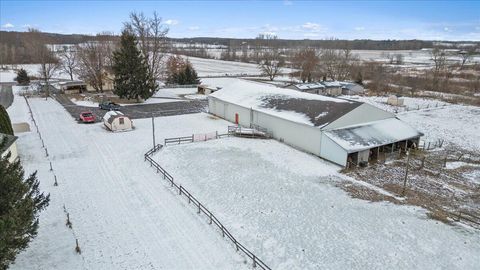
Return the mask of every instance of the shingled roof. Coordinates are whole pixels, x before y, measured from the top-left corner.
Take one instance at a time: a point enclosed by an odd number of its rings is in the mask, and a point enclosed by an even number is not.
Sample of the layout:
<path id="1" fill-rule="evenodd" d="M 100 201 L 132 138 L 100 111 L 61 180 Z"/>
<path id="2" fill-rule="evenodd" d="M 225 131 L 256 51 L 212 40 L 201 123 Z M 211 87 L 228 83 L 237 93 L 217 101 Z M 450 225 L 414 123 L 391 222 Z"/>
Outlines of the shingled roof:
<path id="1" fill-rule="evenodd" d="M 294 90 L 281 88 L 261 83 L 248 81 L 239 79 L 230 79 L 223 81 L 226 83 L 219 83 L 223 88 L 209 96 L 247 108 L 256 110 L 288 120 L 321 128 L 363 104 L 360 102 L 311 94 Z"/>

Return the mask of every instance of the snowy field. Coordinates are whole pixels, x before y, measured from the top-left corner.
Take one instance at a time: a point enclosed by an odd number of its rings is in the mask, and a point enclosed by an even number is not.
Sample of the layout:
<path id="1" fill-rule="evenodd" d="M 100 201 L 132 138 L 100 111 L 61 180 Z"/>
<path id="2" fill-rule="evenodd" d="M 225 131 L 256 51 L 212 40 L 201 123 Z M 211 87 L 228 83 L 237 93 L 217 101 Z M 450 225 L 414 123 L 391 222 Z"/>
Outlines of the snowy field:
<path id="1" fill-rule="evenodd" d="M 46 158 L 39 138 L 36 132 L 21 133 L 17 142 L 19 152 L 27 173 L 37 170 L 42 190 L 51 193 L 50 206 L 40 216 L 39 233 L 28 249 L 20 254 L 11 269 L 239 269 L 246 268 L 243 257 L 237 254 L 221 236 L 175 196 L 143 160 L 143 154 L 151 145 L 150 120 L 135 120 L 135 131 L 120 133 L 110 133 L 103 129 L 101 124 L 79 125 L 66 113 L 61 105 L 50 99 L 30 99 L 33 112 L 50 155 Z M 157 135 L 168 136 L 226 128 L 227 122 L 210 120 L 204 113 L 182 116 L 157 118 Z M 13 123 L 29 121 L 26 104 L 23 98 L 15 96 L 14 104 L 8 109 Z M 69 213 L 73 229 L 66 228 L 64 206 Z M 75 239 L 79 240 L 82 255 L 74 253 Z M 53 187 L 54 173 L 57 177 L 59 186 Z M 53 173 L 49 171 L 49 160 L 54 168 Z"/>
<path id="2" fill-rule="evenodd" d="M 418 207 L 400 206 L 384 202 L 372 203 L 352 198 L 333 184 L 345 177 L 337 173 L 337 167 L 315 157 L 293 149 L 275 141 L 230 138 L 206 142 L 167 147 L 154 157 L 179 182 L 190 190 L 216 214 L 233 233 L 242 239 L 274 269 L 476 269 L 480 255 L 480 234 L 472 229 L 449 226 L 426 218 L 425 211 Z"/>
<path id="3" fill-rule="evenodd" d="M 197 72 L 198 76 L 214 76 L 237 75 L 258 75 L 262 73 L 258 68 L 256 64 L 244 63 L 228 61 L 209 59 L 190 57 L 188 57 L 194 68 Z"/>

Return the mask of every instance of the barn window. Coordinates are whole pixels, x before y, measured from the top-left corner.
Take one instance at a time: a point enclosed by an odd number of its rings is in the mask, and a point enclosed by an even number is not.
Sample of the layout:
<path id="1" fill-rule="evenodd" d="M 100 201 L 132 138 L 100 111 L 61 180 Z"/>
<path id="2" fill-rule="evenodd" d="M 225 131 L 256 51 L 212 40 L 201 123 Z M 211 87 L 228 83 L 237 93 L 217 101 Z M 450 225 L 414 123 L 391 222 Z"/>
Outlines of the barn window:
<path id="1" fill-rule="evenodd" d="M 122 117 L 120 118 L 119 119 L 119 124 L 124 124 L 124 118 Z"/>

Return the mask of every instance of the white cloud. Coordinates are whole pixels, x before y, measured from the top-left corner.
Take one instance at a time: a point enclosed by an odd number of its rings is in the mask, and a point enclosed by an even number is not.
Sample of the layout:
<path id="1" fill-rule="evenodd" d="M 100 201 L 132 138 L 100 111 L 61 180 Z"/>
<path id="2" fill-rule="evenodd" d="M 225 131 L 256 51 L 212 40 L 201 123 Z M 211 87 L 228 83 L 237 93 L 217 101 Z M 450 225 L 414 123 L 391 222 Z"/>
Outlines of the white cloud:
<path id="1" fill-rule="evenodd" d="M 306 30 L 313 32 L 320 32 L 322 30 L 322 26 L 318 24 L 309 22 L 306 23 L 301 26 L 301 27 Z"/>
<path id="2" fill-rule="evenodd" d="M 361 31 L 365 30 L 365 27 L 361 26 L 357 26 L 359 27 L 354 27 L 354 30 L 357 31 Z"/>
<path id="3" fill-rule="evenodd" d="M 175 25 L 179 24 L 179 21 L 177 20 L 171 19 L 169 19 L 165 21 L 165 24 L 170 25 Z"/>
<path id="4" fill-rule="evenodd" d="M 21 27 L 24 28 L 29 28 L 32 26 L 29 24 L 25 24 Z"/>
<path id="5" fill-rule="evenodd" d="M 14 25 L 10 23 L 5 23 L 7 24 L 2 25 L 2 28 L 6 29 L 13 28 L 14 28 Z"/>
<path id="6" fill-rule="evenodd" d="M 187 28 L 189 29 L 187 30 L 194 31 L 198 30 L 201 28 L 198 26 L 191 26 Z"/>

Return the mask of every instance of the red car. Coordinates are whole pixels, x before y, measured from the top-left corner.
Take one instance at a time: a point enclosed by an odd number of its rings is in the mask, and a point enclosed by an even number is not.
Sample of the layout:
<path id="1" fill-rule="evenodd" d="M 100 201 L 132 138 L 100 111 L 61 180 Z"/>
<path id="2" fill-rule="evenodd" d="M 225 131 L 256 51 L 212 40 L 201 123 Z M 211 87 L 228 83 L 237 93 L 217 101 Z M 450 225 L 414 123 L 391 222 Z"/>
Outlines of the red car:
<path id="1" fill-rule="evenodd" d="M 94 123 L 96 119 L 95 115 L 91 112 L 89 111 L 85 111 L 87 112 L 81 112 L 79 117 L 79 121 L 85 123 Z"/>

